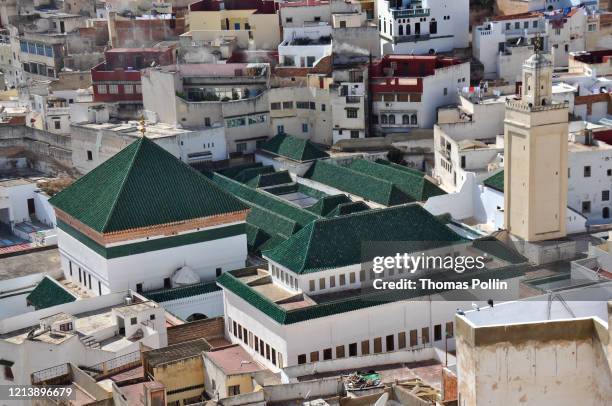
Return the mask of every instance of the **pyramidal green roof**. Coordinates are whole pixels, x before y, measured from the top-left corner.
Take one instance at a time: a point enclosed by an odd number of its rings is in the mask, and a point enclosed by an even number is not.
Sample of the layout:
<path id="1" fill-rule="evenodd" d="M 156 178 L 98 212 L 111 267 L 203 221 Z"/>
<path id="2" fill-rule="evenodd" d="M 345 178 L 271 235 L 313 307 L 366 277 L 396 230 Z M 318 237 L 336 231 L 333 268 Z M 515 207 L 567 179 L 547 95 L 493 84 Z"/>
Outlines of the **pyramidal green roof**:
<path id="1" fill-rule="evenodd" d="M 69 292 L 56 282 L 47 276 L 45 276 L 38 284 L 30 294 L 26 297 L 26 301 L 37 310 L 46 308 L 74 301 L 76 300 L 76 297 Z"/>
<path id="2" fill-rule="evenodd" d="M 338 217 L 317 220 L 309 224 L 285 241 L 270 250 L 262 252 L 263 255 L 299 274 L 315 272 L 322 270 L 357 264 L 362 262 L 362 242 L 371 241 L 392 241 L 415 242 L 423 250 L 423 244 L 431 243 L 446 245 L 463 241 L 463 238 L 450 229 L 419 205 L 411 204 L 384 209 L 360 212 Z"/>
<path id="3" fill-rule="evenodd" d="M 307 140 L 285 134 L 278 134 L 263 144 L 259 149 L 294 160 L 302 162 L 322 158 L 328 157 L 329 155 Z"/>
<path id="4" fill-rule="evenodd" d="M 483 182 L 484 185 L 498 191 L 503 192 L 504 192 L 504 170 L 501 170 L 495 174 L 485 179 Z"/>
<path id="5" fill-rule="evenodd" d="M 234 212 L 249 209 L 242 202 L 147 138 L 143 137 L 134 142 L 50 199 L 51 204 L 96 231 L 106 233 L 176 222 Z"/>

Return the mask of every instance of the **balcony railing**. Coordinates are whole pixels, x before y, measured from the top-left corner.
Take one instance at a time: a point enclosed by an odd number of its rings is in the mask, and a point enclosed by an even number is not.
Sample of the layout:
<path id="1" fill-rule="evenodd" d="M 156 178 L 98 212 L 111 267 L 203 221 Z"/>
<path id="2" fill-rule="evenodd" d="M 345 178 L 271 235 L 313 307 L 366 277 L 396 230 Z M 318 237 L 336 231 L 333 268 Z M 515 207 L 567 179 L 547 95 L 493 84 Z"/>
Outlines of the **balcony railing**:
<path id="1" fill-rule="evenodd" d="M 361 97 L 359 96 L 346 96 L 346 103 L 349 104 L 353 104 L 360 103 L 361 101 Z"/>
<path id="2" fill-rule="evenodd" d="M 426 17 L 430 16 L 430 8 L 417 8 L 415 9 L 390 9 L 394 19 L 395 18 L 401 18 L 422 17 Z"/>
<path id="3" fill-rule="evenodd" d="M 399 36 L 395 36 L 394 38 L 394 42 L 397 43 L 413 42 L 424 41 L 429 40 L 431 34 L 427 33 L 423 33 L 425 34 L 418 34 Z"/>
<path id="4" fill-rule="evenodd" d="M 31 381 L 33 385 L 40 385 L 46 382 L 52 381 L 58 378 L 63 377 L 69 375 L 70 371 L 69 364 L 65 363 L 52 367 L 42 370 L 31 373 Z"/>
<path id="5" fill-rule="evenodd" d="M 140 351 L 135 351 L 100 363 L 98 364 L 87 367 L 82 366 L 81 368 L 95 378 L 98 378 L 109 374 L 127 370 L 135 367 L 141 365 Z"/>

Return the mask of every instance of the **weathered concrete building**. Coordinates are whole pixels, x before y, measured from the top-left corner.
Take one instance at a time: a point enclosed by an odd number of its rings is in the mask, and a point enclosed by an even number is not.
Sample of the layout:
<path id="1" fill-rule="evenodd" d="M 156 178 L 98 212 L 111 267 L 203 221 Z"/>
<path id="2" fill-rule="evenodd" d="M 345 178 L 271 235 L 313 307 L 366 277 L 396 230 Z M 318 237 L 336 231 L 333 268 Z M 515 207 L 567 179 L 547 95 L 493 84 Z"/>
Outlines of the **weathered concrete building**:
<path id="1" fill-rule="evenodd" d="M 473 406 L 496 404 L 512 406 L 552 404 L 562 406 L 580 404 L 602 406 L 612 403 L 612 361 L 610 352 L 612 313 L 612 303 L 605 304 L 610 298 L 610 283 L 526 300 L 500 304 L 456 316 L 457 352 L 458 405 Z"/>
<path id="2" fill-rule="evenodd" d="M 188 129 L 198 129 L 221 125 L 225 128 L 226 145 L 229 155 L 238 155 L 255 151 L 257 141 L 265 140 L 269 135 L 269 107 L 267 90 L 269 86 L 270 76 L 270 66 L 266 64 L 229 63 L 227 64 L 202 64 L 170 66 L 146 69 L 142 75 L 144 108 L 152 120 L 179 126 Z"/>

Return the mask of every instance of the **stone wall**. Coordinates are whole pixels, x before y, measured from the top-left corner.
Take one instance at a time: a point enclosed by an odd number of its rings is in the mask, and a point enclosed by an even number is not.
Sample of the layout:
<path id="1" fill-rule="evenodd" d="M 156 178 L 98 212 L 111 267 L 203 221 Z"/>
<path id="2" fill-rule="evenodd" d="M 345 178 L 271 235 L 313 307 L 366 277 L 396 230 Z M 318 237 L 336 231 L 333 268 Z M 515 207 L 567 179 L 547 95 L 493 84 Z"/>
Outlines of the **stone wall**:
<path id="1" fill-rule="evenodd" d="M 63 172 L 70 173 L 74 172 L 72 168 L 72 161 L 71 142 L 70 137 L 66 135 L 54 134 L 46 131 L 24 126 L 19 126 L 5 125 L 0 127 L 0 156 L 4 148 L 21 147 L 26 151 L 26 155 L 33 154 L 36 159 L 33 163 L 36 167 L 35 169 L 51 174 L 55 174 Z"/>

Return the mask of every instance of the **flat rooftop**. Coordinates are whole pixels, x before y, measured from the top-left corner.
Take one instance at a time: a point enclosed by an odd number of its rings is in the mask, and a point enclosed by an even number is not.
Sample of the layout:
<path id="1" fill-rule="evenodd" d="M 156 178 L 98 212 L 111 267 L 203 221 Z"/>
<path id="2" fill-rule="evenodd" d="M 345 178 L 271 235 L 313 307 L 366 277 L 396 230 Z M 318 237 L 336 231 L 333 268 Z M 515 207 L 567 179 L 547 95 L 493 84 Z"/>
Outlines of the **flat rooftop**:
<path id="1" fill-rule="evenodd" d="M 415 290 L 379 291 L 372 291 L 366 281 L 366 287 L 349 289 L 334 292 L 312 295 L 305 292 L 297 292 L 289 290 L 282 285 L 274 282 L 271 275 L 266 269 L 258 268 L 247 268 L 239 270 L 231 271 L 225 274 L 217 281 L 221 286 L 244 299 L 265 314 L 282 324 L 287 324 L 359 309 L 404 300 L 417 300 L 426 296 L 427 292 Z M 496 276 L 509 278 L 521 276 L 524 272 L 519 266 L 515 269 L 504 268 L 502 273 L 495 273 L 492 262 L 495 267 L 502 266 L 505 262 L 498 259 L 494 259 L 486 264 L 492 268 L 479 275 L 484 279 Z M 397 279 L 406 274 L 397 274 Z M 317 275 L 313 274 L 313 279 L 318 279 Z M 358 270 L 355 277 L 360 278 Z"/>
<path id="2" fill-rule="evenodd" d="M 540 322 L 551 320 L 569 320 L 577 318 L 599 318 L 606 326 L 608 322 L 607 303 L 612 297 L 612 281 L 599 284 L 582 287 L 548 295 L 535 296 L 519 301 L 502 303 L 489 307 L 482 308 L 478 311 L 474 310 L 465 313 L 464 317 L 477 327 Z"/>
<path id="3" fill-rule="evenodd" d="M 16 344 L 21 344 L 27 340 L 43 342 L 49 344 L 60 344 L 74 337 L 77 337 L 101 335 L 106 337 L 98 340 L 100 350 L 116 352 L 134 343 L 131 339 L 122 335 L 112 335 L 113 327 L 117 325 L 117 319 L 113 313 L 115 306 L 111 306 L 88 312 L 80 313 L 74 315 L 74 330 L 70 332 L 48 331 L 40 330 L 39 323 L 0 335 L 0 339 Z M 59 313 L 42 319 L 51 320 L 55 317 L 62 318 L 70 316 L 64 313 L 58 312 Z M 138 303 L 129 306 L 139 307 L 148 303 Z M 28 339 L 28 335 L 34 329 L 34 336 Z M 150 302 L 149 305 L 157 305 Z"/>
<path id="4" fill-rule="evenodd" d="M 474 104 L 480 104 L 484 105 L 495 104 L 505 104 L 506 100 L 514 96 L 515 95 L 486 95 L 479 97 L 476 93 L 472 93 L 466 92 L 462 90 L 460 96 L 465 99 Z M 459 108 L 462 106 L 456 106 Z"/>
<path id="5" fill-rule="evenodd" d="M 261 77 L 265 76 L 266 70 L 270 65 L 263 63 L 228 63 L 226 64 L 187 64 L 173 65 L 151 68 L 155 70 L 161 70 L 162 72 L 177 73 L 183 77 L 237 77 Z"/>
<path id="6" fill-rule="evenodd" d="M 136 121 L 131 121 L 123 123 L 78 123 L 73 125 L 91 130 L 108 131 L 118 133 L 136 138 L 140 138 L 142 134 L 140 131 L 140 123 Z M 184 129 L 161 123 L 149 123 L 145 123 L 146 132 L 145 134 L 148 138 L 153 139 L 169 137 L 185 134 L 192 133 L 193 130 Z"/>
<path id="7" fill-rule="evenodd" d="M 441 378 L 442 364 L 434 359 L 411 363 L 399 363 L 359 367 L 359 371 L 373 371 L 381 375 L 382 384 L 390 384 L 399 381 L 403 381 L 420 378 L 427 384 L 441 391 Z M 296 379 L 301 382 L 326 378 L 339 377 L 353 373 L 356 369 L 341 370 L 319 373 L 316 372 L 310 375 L 301 376 Z"/>
<path id="8" fill-rule="evenodd" d="M 35 183 L 35 182 L 29 179 L 23 178 L 16 178 L 12 179 L 0 179 L 0 187 L 10 187 L 26 185 L 30 184 Z"/>
<path id="9" fill-rule="evenodd" d="M 60 259 L 59 252 L 57 248 L 47 250 L 32 252 L 6 257 L 0 259 L 0 280 L 5 280 L 44 272 L 52 274 L 61 274 L 60 269 Z"/>
<path id="10" fill-rule="evenodd" d="M 209 359 L 227 375 L 235 375 L 252 373 L 262 371 L 265 369 L 259 364 L 239 345 L 234 345 L 214 351 L 206 352 L 204 356 Z"/>
<path id="11" fill-rule="evenodd" d="M 568 150 L 571 152 L 582 152 L 602 150 L 602 151 L 607 150 L 612 150 L 612 145 L 608 144 L 604 142 L 598 142 L 595 144 L 588 145 L 580 142 L 571 142 L 571 140 L 568 144 Z"/>
<path id="12" fill-rule="evenodd" d="M 147 366 L 154 367 L 183 359 L 199 356 L 205 351 L 211 350 L 211 346 L 205 339 L 201 338 L 196 340 L 188 341 L 149 351 L 143 353 L 144 365 Z"/>

